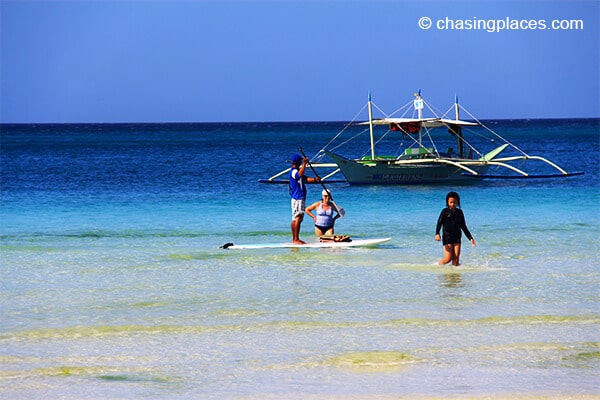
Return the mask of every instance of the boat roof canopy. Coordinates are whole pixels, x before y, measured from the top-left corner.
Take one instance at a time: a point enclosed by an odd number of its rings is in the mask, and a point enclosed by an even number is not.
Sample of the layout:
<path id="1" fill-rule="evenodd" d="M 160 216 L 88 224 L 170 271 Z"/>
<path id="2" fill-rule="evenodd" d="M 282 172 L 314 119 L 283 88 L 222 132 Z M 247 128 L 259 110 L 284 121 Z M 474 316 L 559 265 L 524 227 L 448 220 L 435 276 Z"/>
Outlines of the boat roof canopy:
<path id="1" fill-rule="evenodd" d="M 433 128 L 451 125 L 466 126 L 477 126 L 480 124 L 473 122 L 460 120 L 456 120 L 440 118 L 427 118 L 423 119 L 413 118 L 384 118 L 380 119 L 375 119 L 371 122 L 375 125 L 401 124 L 404 123 L 420 123 L 422 127 Z M 359 125 L 367 125 L 370 123 L 368 121 L 359 123 Z"/>

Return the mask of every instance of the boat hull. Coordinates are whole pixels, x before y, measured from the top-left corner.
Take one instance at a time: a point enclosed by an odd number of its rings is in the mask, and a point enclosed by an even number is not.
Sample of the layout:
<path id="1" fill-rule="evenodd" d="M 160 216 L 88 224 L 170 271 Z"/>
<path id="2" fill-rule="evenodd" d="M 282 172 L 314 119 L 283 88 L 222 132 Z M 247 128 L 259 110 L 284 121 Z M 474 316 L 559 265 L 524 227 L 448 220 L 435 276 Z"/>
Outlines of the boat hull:
<path id="1" fill-rule="evenodd" d="M 360 161 L 350 160 L 330 152 L 326 152 L 338 166 L 350 184 L 357 185 L 378 185 L 387 184 L 394 185 L 427 184 L 463 182 L 473 182 L 473 174 L 457 166 L 442 162 L 438 159 L 420 160 L 416 162 L 391 160 L 371 161 Z M 485 174 L 490 166 L 483 162 L 476 162 L 469 160 L 469 169 L 479 174 Z"/>

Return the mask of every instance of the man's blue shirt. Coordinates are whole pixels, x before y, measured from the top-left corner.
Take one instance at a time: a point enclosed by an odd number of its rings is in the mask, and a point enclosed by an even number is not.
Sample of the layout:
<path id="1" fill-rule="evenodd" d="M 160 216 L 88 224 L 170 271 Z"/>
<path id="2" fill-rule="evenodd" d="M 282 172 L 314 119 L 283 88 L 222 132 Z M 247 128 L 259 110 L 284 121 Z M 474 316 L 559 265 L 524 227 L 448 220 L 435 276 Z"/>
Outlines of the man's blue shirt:
<path id="1" fill-rule="evenodd" d="M 290 172 L 290 180 L 289 187 L 290 195 L 292 199 L 301 200 L 306 199 L 306 186 L 305 182 L 306 178 L 304 176 L 300 176 L 298 169 L 292 168 Z"/>

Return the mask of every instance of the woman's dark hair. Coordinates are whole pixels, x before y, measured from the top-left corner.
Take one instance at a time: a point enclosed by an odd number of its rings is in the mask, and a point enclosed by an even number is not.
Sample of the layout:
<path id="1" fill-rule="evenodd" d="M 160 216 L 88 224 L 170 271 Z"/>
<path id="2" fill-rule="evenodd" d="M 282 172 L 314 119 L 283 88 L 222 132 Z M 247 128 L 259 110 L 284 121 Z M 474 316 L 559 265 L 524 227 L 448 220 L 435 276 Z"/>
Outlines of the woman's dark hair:
<path id="1" fill-rule="evenodd" d="M 456 192 L 449 192 L 446 197 L 446 206 L 448 206 L 448 201 L 450 198 L 454 198 L 456 201 L 457 207 L 461 208 L 460 207 L 460 197 L 458 193 Z"/>

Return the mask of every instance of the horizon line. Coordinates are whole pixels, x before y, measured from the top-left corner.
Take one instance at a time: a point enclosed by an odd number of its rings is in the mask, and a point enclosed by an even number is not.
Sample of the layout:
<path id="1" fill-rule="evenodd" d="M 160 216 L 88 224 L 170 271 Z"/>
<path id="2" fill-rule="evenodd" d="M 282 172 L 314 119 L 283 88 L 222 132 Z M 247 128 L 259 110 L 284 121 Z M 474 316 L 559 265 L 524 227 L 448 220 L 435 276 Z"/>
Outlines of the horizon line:
<path id="1" fill-rule="evenodd" d="M 139 121 L 91 122 L 82 121 L 74 122 L 0 122 L 0 126 L 7 125 L 126 125 L 140 125 L 147 124 L 145 125 L 192 124 L 294 124 L 309 123 L 313 124 L 326 123 L 342 123 L 347 124 L 353 121 L 343 120 L 298 120 L 294 121 L 290 120 L 275 120 L 271 121 L 182 121 L 170 121 L 166 122 L 154 121 Z M 477 119 L 480 121 L 525 121 L 548 120 L 591 120 L 595 119 L 600 120 L 600 115 L 593 117 L 546 117 L 524 118 L 489 118 Z M 472 119 L 461 119 L 469 121 Z"/>

